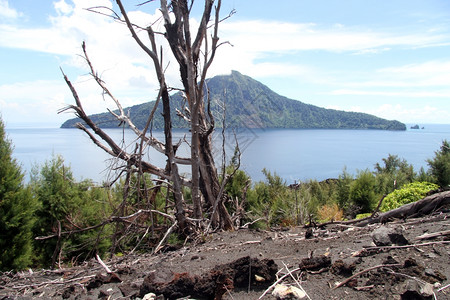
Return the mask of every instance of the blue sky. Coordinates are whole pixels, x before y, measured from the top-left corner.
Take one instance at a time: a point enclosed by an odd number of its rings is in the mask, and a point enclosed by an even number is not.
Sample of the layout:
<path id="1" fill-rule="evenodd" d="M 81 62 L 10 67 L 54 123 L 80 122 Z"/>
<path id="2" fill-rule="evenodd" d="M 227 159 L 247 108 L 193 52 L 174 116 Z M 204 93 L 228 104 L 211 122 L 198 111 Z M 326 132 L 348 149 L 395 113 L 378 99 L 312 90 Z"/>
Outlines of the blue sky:
<path id="1" fill-rule="evenodd" d="M 229 41 L 232 45 L 221 46 L 209 75 L 225 74 L 235 70 L 259 80 L 281 95 L 322 107 L 370 113 L 388 119 L 396 119 L 406 123 L 450 123 L 450 1 L 444 0 L 411 1 L 333 0 L 312 1 L 300 0 L 268 1 L 246 0 L 223 0 L 222 16 L 235 8 L 236 14 L 221 24 L 219 35 L 222 41 Z M 156 92 L 154 73 L 150 61 L 134 43 L 125 27 L 104 16 L 84 10 L 93 6 L 115 7 L 110 0 L 0 0 L 0 111 L 8 126 L 24 125 L 57 127 L 72 114 L 56 115 L 59 109 L 74 101 L 62 78 L 60 66 L 76 85 L 89 113 L 103 112 L 113 104 L 101 97 L 101 92 L 87 74 L 86 63 L 80 58 L 82 41 L 86 41 L 90 57 L 102 77 L 125 107 L 154 99 Z M 130 16 L 137 24 L 148 25 L 158 18 L 157 1 L 146 5 L 140 13 L 135 5 L 143 1 L 128 0 Z M 175 62 L 170 63 L 170 51 L 165 47 L 164 56 L 168 65 L 167 76 L 172 86 L 180 86 Z M 157 30 L 162 24 L 156 23 Z"/>

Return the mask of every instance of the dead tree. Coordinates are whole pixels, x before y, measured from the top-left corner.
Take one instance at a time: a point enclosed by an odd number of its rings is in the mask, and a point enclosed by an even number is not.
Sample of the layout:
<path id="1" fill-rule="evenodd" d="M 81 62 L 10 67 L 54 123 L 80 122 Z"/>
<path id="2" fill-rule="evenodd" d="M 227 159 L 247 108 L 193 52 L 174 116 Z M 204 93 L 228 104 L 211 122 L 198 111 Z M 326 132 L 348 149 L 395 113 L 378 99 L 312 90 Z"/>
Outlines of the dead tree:
<path id="1" fill-rule="evenodd" d="M 156 79 L 159 84 L 159 91 L 154 109 L 149 115 L 146 127 L 142 130 L 136 127 L 124 111 L 118 99 L 115 98 L 98 75 L 89 59 L 84 42 L 82 47 L 85 58 L 90 70 L 90 74 L 102 89 L 104 94 L 110 97 L 116 104 L 119 113 L 111 112 L 118 121 L 127 125 L 137 135 L 141 142 L 132 153 L 121 147 L 86 114 L 76 90 L 64 73 L 64 78 L 72 92 L 76 103 L 60 111 L 71 109 L 86 123 L 90 130 L 80 123 L 76 126 L 86 132 L 95 144 L 113 156 L 123 160 L 128 168 L 133 167 L 141 173 L 148 173 L 168 182 L 175 202 L 175 216 L 179 227 L 183 230 L 187 228 L 186 205 L 182 191 L 184 186 L 191 188 L 193 208 L 192 218 L 199 219 L 207 212 L 214 227 L 229 229 L 233 227 L 230 215 L 224 204 L 226 197 L 221 186 L 212 150 L 212 134 L 214 130 L 214 119 L 209 107 L 206 90 L 206 80 L 207 72 L 213 61 L 219 46 L 218 28 L 221 21 L 219 16 L 221 0 L 205 0 L 200 24 L 195 34 L 191 33 L 190 14 L 195 1 L 173 0 L 169 3 L 165 0 L 159 0 L 165 32 L 159 33 L 154 31 L 152 25 L 145 28 L 139 27 L 130 20 L 121 0 L 116 0 L 121 14 L 113 12 L 111 17 L 126 25 L 133 39 L 150 58 L 155 70 Z M 180 116 L 189 121 L 191 134 L 191 155 L 187 158 L 177 157 L 176 152 L 179 145 L 173 141 L 172 130 L 170 88 L 164 73 L 162 50 L 159 55 L 156 34 L 163 34 L 179 66 L 180 77 L 183 85 L 182 91 L 187 101 L 185 113 L 178 112 Z M 164 142 L 160 141 L 147 133 L 159 101 L 162 101 L 164 122 Z M 164 168 L 156 166 L 143 160 L 143 149 L 148 145 L 165 154 L 168 162 Z M 178 164 L 191 164 L 191 178 L 185 178 L 179 175 Z M 137 31 L 146 31 L 148 40 L 144 41 Z M 90 8 L 97 13 L 101 8 Z M 145 1 L 144 5 L 154 1 Z"/>

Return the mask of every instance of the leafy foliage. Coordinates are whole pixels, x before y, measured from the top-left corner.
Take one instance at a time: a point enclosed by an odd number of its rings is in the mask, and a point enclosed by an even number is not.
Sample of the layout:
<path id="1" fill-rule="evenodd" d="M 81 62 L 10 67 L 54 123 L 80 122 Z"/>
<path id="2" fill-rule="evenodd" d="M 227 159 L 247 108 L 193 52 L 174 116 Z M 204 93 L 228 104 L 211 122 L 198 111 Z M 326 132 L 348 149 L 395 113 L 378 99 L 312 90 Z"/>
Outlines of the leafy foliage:
<path id="1" fill-rule="evenodd" d="M 337 183 L 337 202 L 339 206 L 340 207 L 345 210 L 349 210 L 352 204 L 350 200 L 350 186 L 354 179 L 352 175 L 347 172 L 346 168 L 344 168 L 343 172 L 339 176 Z"/>
<path id="2" fill-rule="evenodd" d="M 377 196 L 375 192 L 376 182 L 375 176 L 368 170 L 364 170 L 359 172 L 356 179 L 351 183 L 350 188 L 350 199 L 354 204 L 360 208 L 360 213 L 366 213 L 371 211 L 375 207 L 377 200 Z"/>
<path id="3" fill-rule="evenodd" d="M 31 183 L 33 193 L 40 204 L 36 213 L 37 219 L 34 229 L 34 235 L 39 236 L 55 235 L 55 237 L 44 240 L 36 241 L 35 247 L 39 263 L 45 266 L 54 265 L 57 260 L 85 259 L 97 253 L 102 254 L 109 248 L 109 240 L 104 238 L 108 227 L 101 227 L 96 230 L 86 231 L 62 236 L 58 238 L 59 232 L 72 232 L 101 223 L 107 217 L 106 210 L 108 209 L 106 195 L 100 188 L 93 187 L 91 181 L 87 180 L 80 182 L 76 182 L 69 167 L 65 167 L 63 157 L 56 156 L 44 164 L 39 170 L 35 169 Z"/>
<path id="4" fill-rule="evenodd" d="M 23 175 L 20 167 L 12 156 L 12 147 L 11 143 L 6 136 L 3 121 L 0 120 L 0 271 L 15 270 L 20 270 L 30 266 L 32 262 L 32 227 L 35 221 L 34 214 L 36 207 L 36 203 L 28 188 L 24 187 L 23 182 Z"/>
<path id="5" fill-rule="evenodd" d="M 136 213 L 140 209 L 147 210 L 152 209 L 170 214 L 173 213 L 173 196 L 168 192 L 166 187 L 155 185 L 152 181 L 150 175 L 146 174 L 139 176 L 135 173 L 130 175 L 128 182 L 125 178 L 121 178 L 119 182 L 112 187 L 112 194 L 115 199 L 112 204 L 112 210 L 119 216 L 126 216 Z M 142 236 L 147 236 L 146 243 L 141 241 L 139 249 L 142 250 L 159 242 L 159 238 L 156 233 L 154 234 L 153 230 L 155 227 L 167 224 L 167 219 L 157 214 L 141 215 L 135 227 L 129 224 L 119 223 L 114 224 L 114 235 L 118 238 L 113 240 L 112 249 L 113 253 L 130 251 L 136 247 L 136 241 L 143 239 Z M 189 193 L 190 189 L 186 189 L 184 193 L 186 202 L 192 198 Z M 152 228 L 152 233 L 148 235 L 143 233 L 146 231 L 145 227 Z"/>
<path id="6" fill-rule="evenodd" d="M 381 165 L 377 162 L 375 166 L 375 171 L 377 182 L 377 193 L 382 194 L 387 194 L 392 192 L 397 188 L 401 187 L 405 184 L 413 182 L 416 176 L 413 166 L 408 164 L 406 160 L 400 158 L 396 155 L 389 154 L 387 158 L 382 159 L 384 165 Z"/>
<path id="7" fill-rule="evenodd" d="M 228 183 L 225 188 L 227 193 L 230 197 L 232 199 L 239 198 L 237 199 L 242 199 L 245 197 L 244 194 L 246 188 L 250 183 L 250 178 L 245 172 L 241 170 L 237 170 L 233 177 L 231 179 Z M 231 169 L 229 168 L 227 173 L 231 172 Z"/>
<path id="8" fill-rule="evenodd" d="M 435 158 L 427 160 L 430 167 L 430 172 L 434 179 L 437 184 L 442 187 L 450 186 L 450 145 L 449 141 L 445 140 L 441 144 L 440 150 L 435 152 Z"/>
<path id="9" fill-rule="evenodd" d="M 381 206 L 380 211 L 385 212 L 399 207 L 403 205 L 417 201 L 425 197 L 429 191 L 434 190 L 438 188 L 438 186 L 432 183 L 426 182 L 415 182 L 408 184 L 399 189 L 394 191 L 385 197 Z"/>
<path id="10" fill-rule="evenodd" d="M 338 206 L 336 202 L 337 197 L 335 180 L 329 180 L 321 182 L 313 180 L 289 186 L 276 174 L 274 174 L 264 169 L 263 172 L 266 176 L 266 181 L 257 182 L 254 187 L 249 189 L 247 195 L 248 204 L 246 208 L 251 214 L 254 219 L 259 218 L 264 219 L 266 227 L 279 225 L 284 226 L 289 226 L 306 223 L 316 219 L 327 218 L 319 215 L 322 208 L 327 209 L 331 208 L 330 213 L 333 209 L 337 208 L 331 217 L 336 220 L 343 217 L 337 211 L 343 212 Z"/>
<path id="11" fill-rule="evenodd" d="M 288 191 L 286 187 L 286 183 L 276 174 L 273 174 L 265 169 L 263 170 L 267 183 L 260 182 L 256 183 L 252 196 L 249 197 L 249 204 L 252 210 L 256 215 L 264 218 L 267 228 L 276 224 L 280 224 L 283 219 L 289 218 L 288 212 L 290 211 L 288 203 Z"/>
<path id="12" fill-rule="evenodd" d="M 23 175 L 17 163 L 11 156 L 12 150 L 11 144 L 5 136 L 3 123 L 0 123 L 0 270 L 21 269 L 28 267 L 33 263 L 44 266 L 52 265 L 56 261 L 83 260 L 96 253 L 103 254 L 110 250 L 112 243 L 117 247 L 113 250 L 123 253 L 135 248 L 138 238 L 142 243 L 144 226 L 162 225 L 167 226 L 165 217 L 157 215 L 140 217 L 141 231 L 129 231 L 129 227 L 122 224 L 111 224 L 85 232 L 80 229 L 99 224 L 112 214 L 129 215 L 140 209 L 155 209 L 173 215 L 173 201 L 165 186 L 155 186 L 150 177 L 131 175 L 127 183 L 123 179 L 110 190 L 94 186 L 90 180 L 75 182 L 69 167 L 65 167 L 63 158 L 58 156 L 34 170 L 29 186 L 22 184 Z M 264 221 L 254 226 L 288 226 L 310 222 L 315 220 L 319 222 L 342 219 L 343 215 L 355 217 L 357 211 L 363 213 L 359 217 L 370 215 L 382 193 L 390 193 L 384 199 L 381 211 L 387 211 L 423 198 L 430 190 L 437 189 L 438 185 L 423 181 L 432 179 L 444 186 L 449 182 L 449 141 L 444 141 L 440 149 L 428 162 L 431 168 L 428 172 L 422 169 L 417 176 L 411 165 L 396 155 L 389 155 L 376 165 L 373 173 L 368 170 L 360 171 L 355 176 L 344 169 L 339 178 L 322 181 L 311 180 L 290 186 L 277 174 L 264 169 L 265 180 L 251 185 L 251 178 L 243 171 L 239 169 L 228 183 L 225 189 L 231 199 L 238 199 L 245 213 L 246 222 L 260 218 Z M 150 234 L 142 244 L 150 245 L 160 240 L 161 236 Z M 32 232 L 36 236 L 52 235 L 55 237 L 33 243 Z M 60 231 L 72 232 L 58 240 L 57 236 Z M 171 235 L 169 243 L 177 243 L 176 235 Z M 231 201 L 227 204 L 232 213 L 235 204 Z M 191 196 L 186 190 L 185 199 L 189 203 Z M 114 232 L 120 238 L 118 242 L 113 240 Z M 127 185 L 135 188 L 126 189 Z"/>

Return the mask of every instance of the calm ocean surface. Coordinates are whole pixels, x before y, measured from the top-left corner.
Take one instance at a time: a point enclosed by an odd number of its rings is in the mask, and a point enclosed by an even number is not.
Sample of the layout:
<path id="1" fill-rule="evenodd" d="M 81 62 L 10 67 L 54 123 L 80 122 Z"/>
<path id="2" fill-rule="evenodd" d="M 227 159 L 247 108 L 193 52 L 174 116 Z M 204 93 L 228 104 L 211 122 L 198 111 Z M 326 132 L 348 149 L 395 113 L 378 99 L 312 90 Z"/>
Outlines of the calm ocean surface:
<path id="1" fill-rule="evenodd" d="M 265 168 L 278 174 L 289 183 L 311 179 L 323 180 L 329 178 L 337 178 L 345 166 L 348 172 L 355 174 L 357 170 L 374 169 L 374 164 L 391 154 L 404 158 L 419 172 L 420 167 L 428 168 L 426 159 L 432 158 L 444 139 L 450 140 L 450 124 L 442 125 L 424 125 L 425 129 L 398 132 L 371 130 L 310 130 L 288 129 L 243 129 L 236 132 L 242 152 L 242 167 L 252 178 L 254 182 L 265 179 L 261 171 Z M 14 155 L 22 166 L 28 180 L 32 167 L 43 163 L 55 154 L 62 155 L 77 179 L 90 178 L 97 182 L 106 181 L 110 175 L 107 168 L 114 162 L 104 151 L 94 145 L 84 133 L 77 129 L 41 128 L 10 128 L 6 127 L 6 131 L 14 146 Z M 129 130 L 111 129 L 107 130 L 119 144 L 122 140 L 130 149 L 134 147 L 134 134 Z M 164 167 L 165 157 L 152 150 L 148 155 L 147 159 L 161 167 Z M 233 154 L 234 144 L 232 134 L 228 134 L 225 146 L 229 156 Z M 214 143 L 217 154 L 221 153 L 222 140 L 219 129 L 214 139 Z M 174 136 L 181 139 L 187 132 L 175 130 Z M 187 154 L 187 147 L 179 149 L 179 155 Z M 153 135 L 162 139 L 163 135 L 160 130 Z M 183 167 L 181 172 L 189 172 L 189 167 Z M 216 163 L 220 164 L 220 157 Z"/>

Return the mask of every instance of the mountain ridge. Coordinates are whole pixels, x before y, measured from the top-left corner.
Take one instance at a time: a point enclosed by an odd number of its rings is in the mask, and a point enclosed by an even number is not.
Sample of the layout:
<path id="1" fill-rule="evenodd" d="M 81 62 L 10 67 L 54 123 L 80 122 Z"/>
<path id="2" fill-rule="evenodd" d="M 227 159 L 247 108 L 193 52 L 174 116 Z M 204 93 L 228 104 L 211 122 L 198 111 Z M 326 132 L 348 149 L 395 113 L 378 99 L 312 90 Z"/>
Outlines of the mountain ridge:
<path id="1" fill-rule="evenodd" d="M 223 107 L 225 101 L 225 127 L 230 128 L 240 128 L 244 127 L 259 128 L 286 128 L 309 129 L 367 129 L 390 130 L 406 130 L 406 125 L 396 120 L 387 120 L 369 114 L 328 109 L 316 106 L 282 96 L 274 92 L 270 88 L 258 81 L 237 71 L 233 71 L 228 75 L 218 75 L 207 80 L 207 87 L 209 91 L 211 102 L 211 110 L 215 118 L 216 127 L 222 127 L 224 114 Z M 149 113 L 156 101 L 152 101 L 125 108 L 131 119 L 137 127 L 141 128 L 145 126 Z M 180 92 L 171 95 L 172 107 L 172 127 L 177 128 L 189 128 L 189 124 L 183 119 L 177 116 L 174 108 L 182 109 L 184 103 Z M 92 120 L 103 128 L 116 128 L 119 123 L 109 112 L 91 115 Z M 162 114 L 162 104 L 160 103 L 153 120 L 153 128 L 160 129 L 164 126 Z M 60 128 L 73 128 L 76 123 L 81 121 L 78 117 L 65 121 Z"/>

